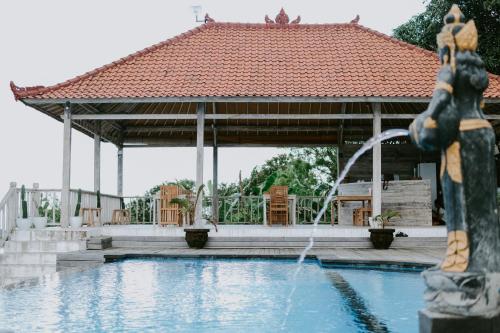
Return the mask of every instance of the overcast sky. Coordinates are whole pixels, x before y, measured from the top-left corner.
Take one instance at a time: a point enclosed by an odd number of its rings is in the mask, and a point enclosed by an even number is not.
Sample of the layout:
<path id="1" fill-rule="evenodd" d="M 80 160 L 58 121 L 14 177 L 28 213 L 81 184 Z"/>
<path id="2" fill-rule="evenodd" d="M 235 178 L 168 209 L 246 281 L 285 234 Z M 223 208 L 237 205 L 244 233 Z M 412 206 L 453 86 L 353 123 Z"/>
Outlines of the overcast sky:
<path id="1" fill-rule="evenodd" d="M 424 10 L 423 0 L 307 0 L 286 1 L 264 0 L 194 0 L 190 1 L 156 0 L 18 0 L 14 1 L 1 1 L 0 8 L 1 51 L 0 56 L 0 199 L 7 190 L 10 180 L 29 185 L 39 181 L 41 188 L 60 188 L 62 181 L 62 124 L 19 102 L 15 102 L 9 87 L 10 79 L 20 86 L 56 84 L 197 26 L 190 5 L 202 5 L 202 13 L 208 12 L 216 21 L 263 23 L 266 14 L 273 18 L 283 6 L 291 19 L 300 14 L 303 23 L 332 23 L 347 22 L 360 14 L 360 24 L 390 35 L 393 29 Z M 195 177 L 195 148 L 153 148 L 124 150 L 124 192 L 129 195 L 140 194 L 161 181 Z M 255 148 L 221 148 L 219 152 L 219 179 L 223 182 L 236 181 L 240 169 L 246 177 L 252 168 L 283 150 Z M 73 130 L 71 188 L 93 189 L 93 140 Z M 102 144 L 101 188 L 103 193 L 116 193 L 116 148 L 110 144 Z M 211 148 L 205 150 L 205 179 L 211 179 Z"/>

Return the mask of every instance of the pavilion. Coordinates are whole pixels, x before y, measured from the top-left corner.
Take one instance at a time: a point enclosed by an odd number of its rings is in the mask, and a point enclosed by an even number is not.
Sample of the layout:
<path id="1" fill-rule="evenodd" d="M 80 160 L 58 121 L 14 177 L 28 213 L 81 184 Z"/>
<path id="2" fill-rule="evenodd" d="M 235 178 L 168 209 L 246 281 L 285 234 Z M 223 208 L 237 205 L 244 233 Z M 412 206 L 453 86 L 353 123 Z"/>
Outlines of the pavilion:
<path id="1" fill-rule="evenodd" d="M 214 162 L 213 184 L 217 187 L 217 147 L 266 146 L 287 147 L 336 145 L 341 153 L 340 164 L 351 154 L 355 145 L 388 128 L 406 128 L 414 117 L 425 109 L 432 95 L 435 75 L 439 67 L 437 54 L 400 41 L 360 25 L 358 17 L 349 23 L 331 24 L 302 24 L 299 17 L 291 22 L 283 9 L 273 21 L 266 16 L 265 23 L 224 23 L 215 21 L 207 15 L 204 24 L 184 33 L 64 82 L 51 86 L 18 87 L 11 81 L 11 88 L 16 99 L 64 124 L 62 211 L 61 226 L 68 226 L 70 185 L 71 131 L 75 129 L 93 138 L 95 143 L 94 174 L 94 191 L 100 188 L 100 141 L 116 144 L 118 152 L 118 195 L 123 195 L 123 148 L 146 147 L 197 147 L 196 183 L 203 184 L 203 146 L 213 146 Z M 425 160 L 437 161 L 436 155 L 422 155 L 404 139 L 393 145 L 377 145 L 373 151 L 371 172 L 366 175 L 366 167 L 353 170 L 352 179 L 367 177 L 373 180 L 373 214 L 379 214 L 381 209 L 381 178 L 383 173 L 398 173 L 410 179 L 417 162 Z M 485 94 L 485 114 L 499 132 L 500 76 L 490 75 L 490 85 Z"/>

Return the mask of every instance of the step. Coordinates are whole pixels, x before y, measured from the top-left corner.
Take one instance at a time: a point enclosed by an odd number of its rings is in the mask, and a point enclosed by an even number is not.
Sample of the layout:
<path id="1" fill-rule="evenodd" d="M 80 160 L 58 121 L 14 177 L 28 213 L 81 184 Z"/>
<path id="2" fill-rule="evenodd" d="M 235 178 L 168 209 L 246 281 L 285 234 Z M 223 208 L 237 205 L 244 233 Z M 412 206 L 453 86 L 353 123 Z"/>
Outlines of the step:
<path id="1" fill-rule="evenodd" d="M 309 244 L 309 238 L 305 237 L 209 237 L 206 248 L 303 248 Z M 114 236 L 112 242 L 113 247 L 121 247 L 125 248 L 130 247 L 165 248 L 186 248 L 187 245 L 183 237 L 153 236 Z M 316 237 L 314 244 L 314 248 L 373 248 L 372 244 L 368 237 Z M 417 237 L 407 237 L 401 238 L 397 237 L 392 244 L 392 248 L 413 248 L 417 247 L 434 248 L 442 248 L 446 247 L 446 238 L 442 237 L 429 238 Z"/>
<path id="2" fill-rule="evenodd" d="M 3 265 L 43 265 L 48 264 L 55 265 L 56 263 L 57 253 L 5 253 L 0 256 L 0 266 Z"/>
<path id="3" fill-rule="evenodd" d="M 38 240 L 47 241 L 74 240 L 82 240 L 87 238 L 87 231 L 82 230 L 58 229 L 54 229 L 46 228 L 48 229 L 38 230 L 33 229 L 31 230 L 22 230 L 16 229 L 11 236 L 9 240 L 24 241 L 34 241 Z"/>
<path id="4" fill-rule="evenodd" d="M 86 240 L 71 240 L 49 241 L 36 240 L 32 241 L 24 241 L 10 240 L 5 243 L 4 252 L 7 253 L 34 253 L 43 252 L 41 253 L 50 252 L 54 253 L 65 252 L 69 252 L 83 250 L 86 248 Z"/>
<path id="5" fill-rule="evenodd" d="M 21 264 L 0 264 L 0 277 L 5 278 L 16 278 L 23 279 L 42 276 L 47 274 L 51 274 L 56 272 L 56 264 L 41 264 L 37 265 Z"/>
<path id="6" fill-rule="evenodd" d="M 101 250 L 112 247 L 112 238 L 110 237 L 92 237 L 87 240 L 87 249 L 90 250 Z"/>

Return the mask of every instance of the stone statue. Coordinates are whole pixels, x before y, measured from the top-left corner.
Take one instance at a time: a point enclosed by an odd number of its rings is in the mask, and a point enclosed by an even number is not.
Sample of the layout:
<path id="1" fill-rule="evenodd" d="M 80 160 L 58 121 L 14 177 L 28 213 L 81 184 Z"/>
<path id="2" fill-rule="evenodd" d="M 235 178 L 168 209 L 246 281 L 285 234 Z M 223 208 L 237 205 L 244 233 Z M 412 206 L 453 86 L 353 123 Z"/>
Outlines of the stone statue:
<path id="1" fill-rule="evenodd" d="M 438 312 L 470 316 L 487 314 L 494 315 L 499 312 L 500 262 L 500 226 L 498 218 L 496 201 L 495 134 L 489 122 L 484 119 L 482 95 L 488 84 L 488 76 L 482 60 L 476 52 L 478 38 L 475 23 L 471 20 L 465 23 L 465 18 L 458 6 L 454 5 L 444 19 L 445 25 L 437 36 L 439 58 L 441 65 L 432 99 L 427 110 L 418 116 L 410 126 L 410 135 L 414 143 L 422 150 L 440 150 L 442 155 L 440 177 L 443 190 L 448 237 L 446 256 L 440 266 L 423 273 L 427 288 L 425 296 L 429 310 Z"/>

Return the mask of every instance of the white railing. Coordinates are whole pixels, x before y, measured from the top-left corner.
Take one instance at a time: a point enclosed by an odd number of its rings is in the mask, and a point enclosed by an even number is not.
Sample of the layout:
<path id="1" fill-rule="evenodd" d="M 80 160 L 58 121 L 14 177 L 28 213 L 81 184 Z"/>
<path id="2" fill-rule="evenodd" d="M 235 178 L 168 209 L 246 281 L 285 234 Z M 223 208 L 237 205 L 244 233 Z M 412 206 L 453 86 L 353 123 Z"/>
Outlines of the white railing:
<path id="1" fill-rule="evenodd" d="M 218 209 L 219 215 L 218 224 L 245 224 L 262 225 L 266 219 L 264 214 L 268 214 L 268 201 L 262 196 L 220 196 L 218 202 Z M 159 201 L 157 196 L 129 196 L 121 197 L 113 195 L 101 194 L 101 223 L 106 224 L 111 222 L 113 211 L 123 207 L 129 210 L 132 224 L 156 224 L 159 214 Z M 25 188 L 29 216 L 37 216 L 41 215 L 47 217 L 49 226 L 60 226 L 60 215 L 61 189 L 40 189 L 36 183 L 32 188 Z M 16 183 L 11 183 L 11 187 L 0 203 L 0 247 L 15 227 L 17 217 L 21 216 L 21 189 L 16 187 Z M 290 200 L 290 222 L 294 220 L 296 224 L 312 224 L 325 200 L 323 196 L 294 196 L 293 200 Z M 97 208 L 97 196 L 95 192 L 81 190 L 81 208 Z M 211 219 L 212 215 L 212 197 L 206 195 L 203 199 L 203 214 Z M 74 214 L 77 203 L 78 190 L 72 189 L 70 193 L 70 216 Z M 319 223 L 329 224 L 332 220 L 331 204 Z"/>
<path id="2" fill-rule="evenodd" d="M 297 196 L 296 209 L 296 218 L 297 224 L 313 224 L 313 223 L 322 207 L 326 198 L 322 196 Z M 319 223 L 324 224 L 331 223 L 332 220 L 331 215 L 332 211 L 331 202 L 323 215 Z"/>
<path id="3" fill-rule="evenodd" d="M 0 246 L 1 248 L 8 237 L 15 227 L 17 214 L 17 191 L 15 183 L 11 183 L 9 190 L 0 202 Z"/>
<path id="4" fill-rule="evenodd" d="M 269 200 L 265 200 L 263 196 L 223 196 L 218 198 L 218 208 L 219 216 L 218 223 L 223 224 L 264 224 L 264 214 L 269 214 Z M 289 210 L 290 214 L 289 219 L 291 224 L 293 220 L 297 224 L 312 224 L 324 202 L 325 197 L 319 196 L 289 196 Z M 212 213 L 212 197 L 206 195 L 203 200 L 203 213 L 211 217 Z M 330 204 L 320 221 L 321 224 L 327 224 L 331 223 L 331 206 Z M 269 220 L 267 215 L 266 220 Z"/>
<path id="5" fill-rule="evenodd" d="M 133 224 L 156 224 L 157 220 L 158 213 L 158 198 L 155 196 L 124 196 L 123 200 L 125 208 L 130 211 L 131 221 L 129 221 Z"/>
<path id="6" fill-rule="evenodd" d="M 56 226 L 60 225 L 60 218 L 61 212 L 60 208 L 61 200 L 61 189 L 39 189 L 36 183 L 32 188 L 25 188 L 26 199 L 28 206 L 28 216 L 43 216 L 47 217 L 49 226 Z M 121 208 L 121 201 L 119 196 L 104 194 L 100 194 L 101 200 L 101 214 L 100 219 L 101 223 L 110 223 L 112 218 L 113 210 Z M 97 194 L 94 192 L 81 190 L 81 208 L 97 208 Z M 78 195 L 78 189 L 70 189 L 70 216 L 74 215 L 76 210 Z M 21 188 L 16 190 L 17 195 L 16 199 L 18 204 L 18 210 L 19 210 L 21 198 Z M 43 207 L 39 212 L 38 207 Z M 15 213 L 20 214 L 20 210 Z M 45 208 L 46 203 L 49 205 Z"/>

